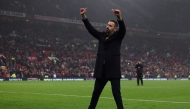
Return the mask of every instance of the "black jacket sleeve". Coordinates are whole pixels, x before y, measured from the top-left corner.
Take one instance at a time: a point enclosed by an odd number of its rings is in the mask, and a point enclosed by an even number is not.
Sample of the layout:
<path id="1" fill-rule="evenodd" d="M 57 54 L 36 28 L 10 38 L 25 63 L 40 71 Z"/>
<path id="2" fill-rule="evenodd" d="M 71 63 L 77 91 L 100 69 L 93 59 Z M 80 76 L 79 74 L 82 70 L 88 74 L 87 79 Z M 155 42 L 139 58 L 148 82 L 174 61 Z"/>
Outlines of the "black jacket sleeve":
<path id="1" fill-rule="evenodd" d="M 88 19 L 83 19 L 85 20 L 82 20 L 89 33 L 96 38 L 99 39 L 99 36 L 100 32 L 95 29 L 91 24 Z"/>
<path id="2" fill-rule="evenodd" d="M 118 30 L 119 36 L 122 40 L 123 39 L 126 33 L 126 28 L 123 20 L 119 21 L 118 19 L 119 29 Z"/>

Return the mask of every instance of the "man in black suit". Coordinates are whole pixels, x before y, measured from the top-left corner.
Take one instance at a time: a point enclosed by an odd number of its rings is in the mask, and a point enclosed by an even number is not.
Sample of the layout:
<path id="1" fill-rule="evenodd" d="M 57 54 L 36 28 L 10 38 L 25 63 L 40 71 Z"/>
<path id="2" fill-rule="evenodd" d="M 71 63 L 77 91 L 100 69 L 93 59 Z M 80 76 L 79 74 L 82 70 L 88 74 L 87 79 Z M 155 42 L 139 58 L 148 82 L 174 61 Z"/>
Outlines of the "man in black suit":
<path id="1" fill-rule="evenodd" d="M 87 8 L 81 8 L 80 11 L 81 17 L 82 15 L 82 20 L 89 33 L 98 40 L 98 50 L 95 67 L 94 73 L 93 77 L 96 78 L 92 95 L 91 101 L 89 106 L 88 109 L 95 109 L 96 106 L 101 93 L 107 82 L 109 81 L 111 82 L 112 90 L 113 95 L 118 109 L 123 109 L 122 96 L 121 98 L 120 85 L 121 74 L 120 65 L 120 52 L 121 44 L 126 32 L 126 28 L 123 19 L 122 19 L 120 10 L 116 9 L 112 9 L 112 11 L 117 18 L 117 21 L 113 20 L 109 20 L 108 25 L 107 23 L 106 31 L 104 32 L 100 32 L 95 29 L 90 23 L 87 18 L 86 13 Z M 119 28 L 118 30 L 118 26 L 119 24 Z"/>
<path id="2" fill-rule="evenodd" d="M 139 79 L 141 82 L 142 87 L 143 85 L 143 78 L 142 80 L 143 74 L 143 64 L 142 66 L 141 62 L 138 62 L 135 67 L 136 69 L 137 83 L 138 87 L 139 85 Z"/>

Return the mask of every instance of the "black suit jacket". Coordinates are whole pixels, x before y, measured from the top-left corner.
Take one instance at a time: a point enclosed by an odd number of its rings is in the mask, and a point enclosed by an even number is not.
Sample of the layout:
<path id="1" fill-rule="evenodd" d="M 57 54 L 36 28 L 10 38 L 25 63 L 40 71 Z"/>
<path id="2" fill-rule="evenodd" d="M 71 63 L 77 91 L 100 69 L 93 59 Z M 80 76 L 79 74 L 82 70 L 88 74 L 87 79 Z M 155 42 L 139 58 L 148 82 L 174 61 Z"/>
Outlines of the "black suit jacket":
<path id="1" fill-rule="evenodd" d="M 90 23 L 88 20 L 89 19 L 84 19 L 83 21 L 85 25 L 85 26 L 90 34 L 95 37 L 98 41 L 98 50 L 95 67 L 94 73 L 94 77 L 97 78 L 101 78 L 102 74 L 103 64 L 105 65 L 105 69 L 104 69 L 106 74 L 105 77 L 108 78 L 112 79 L 115 78 L 121 78 L 120 61 L 120 51 L 122 40 L 124 37 L 126 32 L 126 28 L 124 22 L 118 20 L 119 28 L 119 29 L 110 36 L 109 39 L 105 40 L 106 36 L 106 32 L 100 32 L 95 29 Z"/>
<path id="2" fill-rule="evenodd" d="M 141 64 L 136 64 L 135 69 L 136 67 L 136 71 L 138 75 L 142 75 L 143 71 L 143 65 Z"/>

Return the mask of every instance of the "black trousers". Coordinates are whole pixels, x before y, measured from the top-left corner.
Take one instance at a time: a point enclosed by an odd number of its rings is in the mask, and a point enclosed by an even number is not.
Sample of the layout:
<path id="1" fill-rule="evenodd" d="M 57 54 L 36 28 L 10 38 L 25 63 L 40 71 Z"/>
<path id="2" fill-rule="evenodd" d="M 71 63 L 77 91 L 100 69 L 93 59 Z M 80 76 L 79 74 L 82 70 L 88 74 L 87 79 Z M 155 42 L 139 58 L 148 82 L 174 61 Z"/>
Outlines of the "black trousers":
<path id="1" fill-rule="evenodd" d="M 95 109 L 96 106 L 98 102 L 99 96 L 100 98 L 101 93 L 105 86 L 108 81 L 112 82 L 111 83 L 112 89 L 112 93 L 114 97 L 115 103 L 116 101 L 117 109 L 123 109 L 123 105 L 121 96 L 120 87 L 120 78 L 116 79 L 107 79 L 103 77 L 104 78 L 96 78 L 94 86 L 94 89 L 92 95 L 91 101 L 89 106 L 88 109 Z"/>
<path id="2" fill-rule="evenodd" d="M 137 74 L 137 85 L 139 85 L 139 81 L 141 81 L 141 85 L 143 85 L 143 78 L 142 80 L 143 75 L 141 74 Z"/>

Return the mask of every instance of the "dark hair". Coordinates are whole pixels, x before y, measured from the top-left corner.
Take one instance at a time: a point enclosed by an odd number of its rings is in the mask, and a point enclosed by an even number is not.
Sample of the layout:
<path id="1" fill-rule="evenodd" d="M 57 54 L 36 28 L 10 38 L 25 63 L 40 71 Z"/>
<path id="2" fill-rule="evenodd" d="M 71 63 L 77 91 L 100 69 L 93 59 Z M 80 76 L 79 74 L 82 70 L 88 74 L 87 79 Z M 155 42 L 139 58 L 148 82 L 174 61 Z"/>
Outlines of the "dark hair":
<path id="1" fill-rule="evenodd" d="M 110 22 L 114 22 L 116 28 L 117 26 L 118 28 L 118 24 L 117 21 L 113 20 L 109 20 Z"/>

